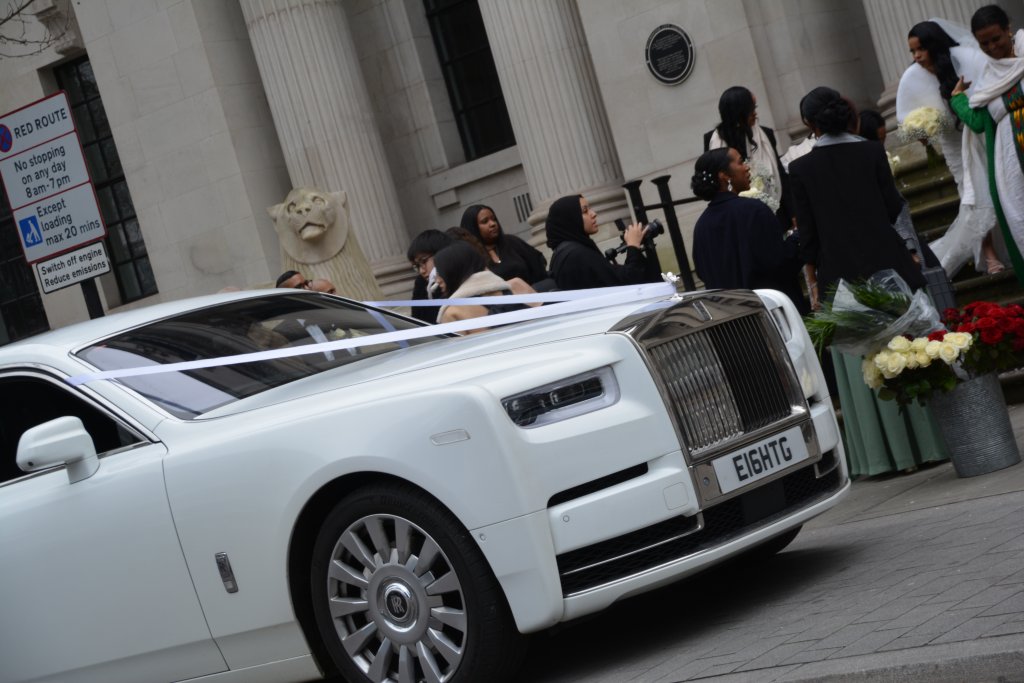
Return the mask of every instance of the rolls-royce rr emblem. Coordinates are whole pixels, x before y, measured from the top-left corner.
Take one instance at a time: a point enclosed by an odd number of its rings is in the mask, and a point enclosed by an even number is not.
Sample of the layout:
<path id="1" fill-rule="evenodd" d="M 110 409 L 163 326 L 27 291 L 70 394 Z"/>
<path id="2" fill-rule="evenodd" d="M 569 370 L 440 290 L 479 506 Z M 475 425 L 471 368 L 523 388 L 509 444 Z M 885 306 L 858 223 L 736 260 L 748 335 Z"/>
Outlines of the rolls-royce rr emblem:
<path id="1" fill-rule="evenodd" d="M 701 301 L 697 301 L 692 304 L 694 309 L 703 322 L 708 322 L 712 320 L 712 316 L 711 313 L 705 304 Z"/>
<path id="2" fill-rule="evenodd" d="M 405 616 L 407 608 L 404 598 L 401 595 L 393 594 L 388 597 L 389 605 L 389 610 L 395 618 L 400 618 Z"/>

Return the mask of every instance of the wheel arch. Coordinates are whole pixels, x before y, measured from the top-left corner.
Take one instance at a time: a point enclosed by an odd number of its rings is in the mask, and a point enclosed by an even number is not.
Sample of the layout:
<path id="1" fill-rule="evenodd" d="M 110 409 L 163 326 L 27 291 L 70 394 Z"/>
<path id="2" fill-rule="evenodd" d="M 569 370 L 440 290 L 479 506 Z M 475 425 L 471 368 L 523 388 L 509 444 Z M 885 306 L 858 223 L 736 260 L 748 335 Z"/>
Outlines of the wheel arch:
<path id="1" fill-rule="evenodd" d="M 451 509 L 428 491 L 405 479 L 394 475 L 378 472 L 360 472 L 343 475 L 322 485 L 306 503 L 295 521 L 288 549 L 287 566 L 288 586 L 296 618 L 319 668 L 325 675 L 334 676 L 339 674 L 319 634 L 314 619 L 311 588 L 308 578 L 308 564 L 320 526 L 337 503 L 348 495 L 364 487 L 383 484 L 412 489 L 429 498 L 438 506 L 446 511 L 458 522 L 457 517 Z M 502 595 L 508 605 L 508 597 L 502 589 Z M 462 524 L 462 530 L 469 536 L 468 529 Z M 493 570 L 488 563 L 488 568 L 493 574 Z"/>

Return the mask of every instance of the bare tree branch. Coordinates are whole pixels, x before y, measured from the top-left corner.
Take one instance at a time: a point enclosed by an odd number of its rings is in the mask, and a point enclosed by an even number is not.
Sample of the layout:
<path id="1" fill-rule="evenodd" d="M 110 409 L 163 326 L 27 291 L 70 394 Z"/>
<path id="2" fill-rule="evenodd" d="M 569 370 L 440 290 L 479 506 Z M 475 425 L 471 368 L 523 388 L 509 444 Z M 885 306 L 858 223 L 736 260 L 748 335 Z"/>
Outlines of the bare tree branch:
<path id="1" fill-rule="evenodd" d="M 70 29 L 70 14 L 62 12 L 57 16 L 63 16 L 63 23 L 54 30 L 50 22 L 41 22 L 36 14 L 25 11 L 35 0 L 18 0 L 8 2 L 6 11 L 0 15 L 0 57 L 21 57 L 39 54 L 60 41 Z M 29 21 L 43 26 L 44 33 L 41 38 L 27 38 Z M 9 52 L 3 48 L 17 48 L 26 48 L 15 52 Z"/>
<path id="2" fill-rule="evenodd" d="M 20 17 L 21 13 L 35 0 L 25 0 L 21 5 L 16 7 L 13 3 L 9 3 L 8 6 L 6 15 L 0 16 L 0 28 L 17 17 Z"/>

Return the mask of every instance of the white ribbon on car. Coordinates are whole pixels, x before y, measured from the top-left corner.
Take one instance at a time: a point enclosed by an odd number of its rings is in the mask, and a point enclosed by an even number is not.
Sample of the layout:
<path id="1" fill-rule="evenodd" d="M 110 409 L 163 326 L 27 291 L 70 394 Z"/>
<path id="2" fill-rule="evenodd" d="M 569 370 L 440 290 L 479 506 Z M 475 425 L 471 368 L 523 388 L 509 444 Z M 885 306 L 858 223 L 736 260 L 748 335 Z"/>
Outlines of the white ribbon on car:
<path id="1" fill-rule="evenodd" d="M 608 287 L 606 288 L 549 292 L 529 294 L 507 294 L 499 297 L 491 296 L 486 296 L 466 298 L 368 301 L 362 303 L 367 306 L 380 307 L 436 307 L 466 305 L 509 304 L 552 303 L 586 299 L 595 296 L 595 292 L 609 292 L 622 289 L 634 289 L 630 287 Z"/>
<path id="2" fill-rule="evenodd" d="M 521 295 L 508 295 L 500 297 L 500 304 L 513 303 L 558 302 L 548 305 L 447 323 L 381 333 L 354 339 L 348 339 L 192 361 L 143 366 L 80 374 L 66 379 L 70 385 L 79 385 L 94 381 L 173 372 L 177 372 L 330 352 L 386 343 L 399 343 L 409 340 L 544 318 L 585 311 L 643 300 L 676 295 L 676 286 L 671 281 L 661 283 Z M 487 296 L 453 300 L 416 300 L 415 305 L 494 305 L 497 297 Z M 378 301 L 365 304 L 378 307 L 409 306 L 410 301 Z"/>

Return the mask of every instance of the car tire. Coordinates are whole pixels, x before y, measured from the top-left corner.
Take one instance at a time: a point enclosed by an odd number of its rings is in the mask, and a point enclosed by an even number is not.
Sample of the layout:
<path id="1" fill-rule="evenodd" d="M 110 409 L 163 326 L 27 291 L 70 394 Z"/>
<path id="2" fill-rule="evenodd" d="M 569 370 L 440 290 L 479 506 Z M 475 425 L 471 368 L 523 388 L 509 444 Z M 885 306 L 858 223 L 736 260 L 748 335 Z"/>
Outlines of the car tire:
<path id="1" fill-rule="evenodd" d="M 502 681 L 513 675 L 522 658 L 524 638 L 515 627 L 507 601 L 485 559 L 467 531 L 449 511 L 423 492 L 408 486 L 376 486 L 355 491 L 338 503 L 323 521 L 314 544 L 310 568 L 312 605 L 316 628 L 331 659 L 345 679 L 353 683 L 392 681 L 400 683 Z"/>

